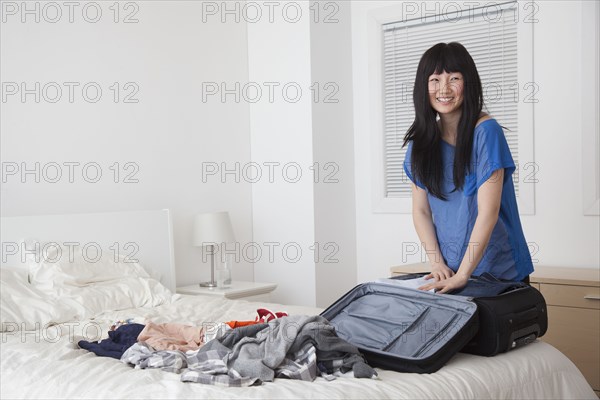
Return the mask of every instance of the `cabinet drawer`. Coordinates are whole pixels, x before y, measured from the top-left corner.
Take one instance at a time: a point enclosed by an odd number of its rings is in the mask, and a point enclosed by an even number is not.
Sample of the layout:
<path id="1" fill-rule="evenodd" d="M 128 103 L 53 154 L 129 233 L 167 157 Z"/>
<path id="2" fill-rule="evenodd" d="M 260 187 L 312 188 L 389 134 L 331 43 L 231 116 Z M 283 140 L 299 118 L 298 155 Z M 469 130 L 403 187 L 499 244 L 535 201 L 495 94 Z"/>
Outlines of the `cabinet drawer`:
<path id="1" fill-rule="evenodd" d="M 547 332 L 541 339 L 557 348 L 573 361 L 583 374 L 594 390 L 600 390 L 600 370 L 598 361 L 600 357 L 600 343 L 598 339 L 600 332 L 600 311 L 590 309 L 548 306 L 549 327 Z"/>
<path id="2" fill-rule="evenodd" d="M 548 305 L 553 305 L 571 307 L 586 308 L 600 310 L 600 287 L 577 286 L 550 284 L 542 283 L 540 285 L 541 291 Z"/>

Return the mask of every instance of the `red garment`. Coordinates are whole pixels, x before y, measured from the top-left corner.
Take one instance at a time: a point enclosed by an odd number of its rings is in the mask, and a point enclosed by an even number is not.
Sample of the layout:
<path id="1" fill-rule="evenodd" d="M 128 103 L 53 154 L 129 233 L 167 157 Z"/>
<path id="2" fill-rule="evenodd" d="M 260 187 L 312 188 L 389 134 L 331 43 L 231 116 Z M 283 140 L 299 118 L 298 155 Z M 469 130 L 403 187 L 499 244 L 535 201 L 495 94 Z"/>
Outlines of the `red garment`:
<path id="1" fill-rule="evenodd" d="M 231 328 L 234 329 L 240 327 L 257 324 L 261 322 L 257 321 L 253 321 L 255 320 L 249 321 L 240 321 L 232 320 L 225 323 Z"/>
<path id="2" fill-rule="evenodd" d="M 266 323 L 274 319 L 284 317 L 289 315 L 285 312 L 273 312 L 270 310 L 263 308 L 259 308 L 261 309 L 257 309 L 257 316 L 254 321 L 241 321 L 233 320 L 225 323 L 233 329 L 240 327 L 262 323 Z"/>
<path id="3" fill-rule="evenodd" d="M 287 312 L 274 312 L 268 309 L 262 308 L 261 309 L 257 309 L 257 315 L 256 320 L 260 322 L 266 323 L 274 319 L 282 318 L 283 317 L 288 316 Z"/>

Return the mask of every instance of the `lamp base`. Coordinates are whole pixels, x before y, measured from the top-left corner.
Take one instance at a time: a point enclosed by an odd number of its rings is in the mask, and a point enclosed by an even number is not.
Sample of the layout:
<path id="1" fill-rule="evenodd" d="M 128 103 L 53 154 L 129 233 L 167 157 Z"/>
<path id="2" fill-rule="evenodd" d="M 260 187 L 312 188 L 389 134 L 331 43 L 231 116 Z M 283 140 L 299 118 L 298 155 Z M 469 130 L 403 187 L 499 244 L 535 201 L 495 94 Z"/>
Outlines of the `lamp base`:
<path id="1" fill-rule="evenodd" d="M 201 287 L 217 287 L 217 283 L 215 282 L 203 282 L 198 285 Z"/>

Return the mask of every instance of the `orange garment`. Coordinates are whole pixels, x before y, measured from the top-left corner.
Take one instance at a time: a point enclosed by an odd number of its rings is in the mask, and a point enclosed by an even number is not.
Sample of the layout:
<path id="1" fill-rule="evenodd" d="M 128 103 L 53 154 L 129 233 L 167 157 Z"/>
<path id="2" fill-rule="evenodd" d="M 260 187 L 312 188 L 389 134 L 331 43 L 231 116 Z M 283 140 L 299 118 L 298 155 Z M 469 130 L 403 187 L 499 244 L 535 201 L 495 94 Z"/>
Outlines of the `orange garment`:
<path id="1" fill-rule="evenodd" d="M 149 321 L 137 338 L 138 342 L 143 341 L 152 347 L 157 350 L 178 350 L 184 352 L 190 350 L 196 350 L 204 344 L 204 328 L 172 323 L 168 323 L 156 324 Z"/>
<path id="2" fill-rule="evenodd" d="M 225 323 L 231 328 L 234 329 L 240 327 L 257 324 L 258 323 L 264 323 L 262 322 L 252 320 L 248 321 L 240 321 L 232 320 Z"/>

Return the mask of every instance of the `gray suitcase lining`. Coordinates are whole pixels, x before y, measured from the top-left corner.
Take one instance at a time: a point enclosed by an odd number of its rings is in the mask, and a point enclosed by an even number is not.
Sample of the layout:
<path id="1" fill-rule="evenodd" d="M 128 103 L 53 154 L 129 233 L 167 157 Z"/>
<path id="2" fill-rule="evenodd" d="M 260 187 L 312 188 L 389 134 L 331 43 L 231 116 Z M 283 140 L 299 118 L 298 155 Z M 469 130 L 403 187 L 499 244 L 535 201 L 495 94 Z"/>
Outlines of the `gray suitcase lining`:
<path id="1" fill-rule="evenodd" d="M 338 336 L 359 347 L 385 354 L 392 354 L 409 359 L 423 359 L 435 353 L 461 329 L 476 311 L 477 305 L 466 298 L 436 294 L 390 284 L 373 282 L 365 284 L 351 292 L 323 314 L 336 329 Z"/>

